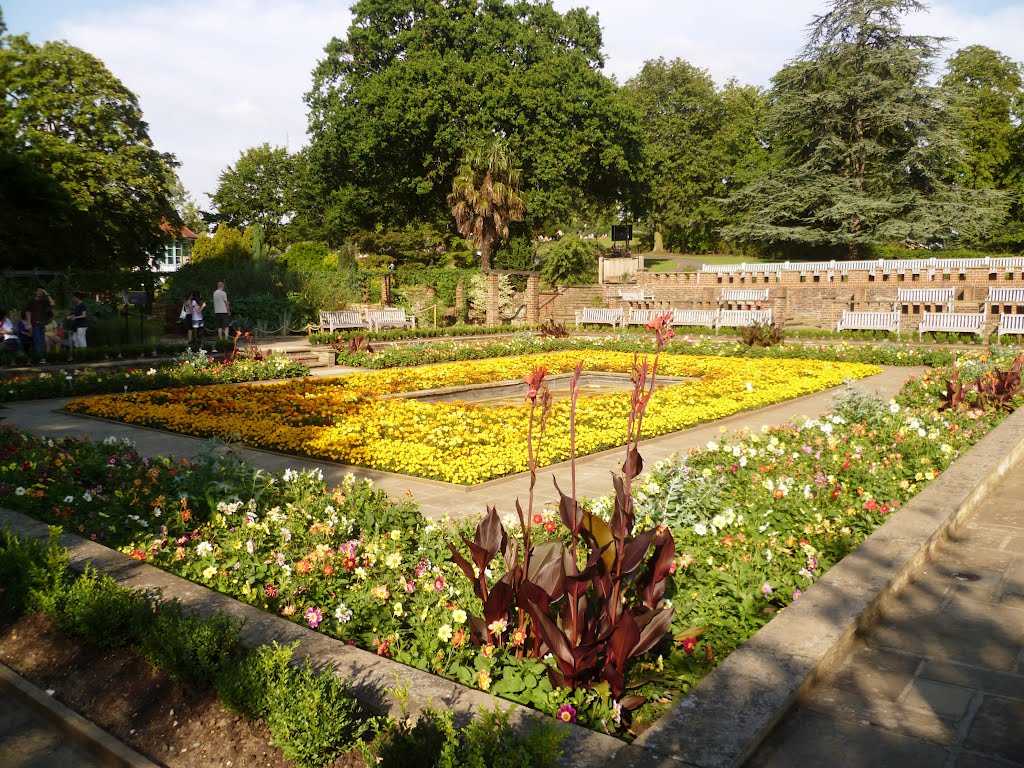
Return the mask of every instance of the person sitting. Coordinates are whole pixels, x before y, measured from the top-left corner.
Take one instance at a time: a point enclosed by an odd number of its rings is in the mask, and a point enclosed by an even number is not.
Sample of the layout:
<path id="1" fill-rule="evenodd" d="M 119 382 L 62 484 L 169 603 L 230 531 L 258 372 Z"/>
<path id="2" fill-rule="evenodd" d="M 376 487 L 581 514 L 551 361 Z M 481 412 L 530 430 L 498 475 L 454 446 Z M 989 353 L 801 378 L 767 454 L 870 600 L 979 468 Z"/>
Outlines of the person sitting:
<path id="1" fill-rule="evenodd" d="M 23 310 L 20 314 L 20 318 L 17 322 L 16 329 L 16 333 L 20 340 L 22 349 L 28 350 L 32 345 L 32 330 L 28 318 L 27 312 Z"/>
<path id="2" fill-rule="evenodd" d="M 67 333 L 62 325 L 59 321 L 54 321 L 47 325 L 45 330 L 46 352 L 57 352 L 64 348 L 70 348 L 72 345 Z"/>
<path id="3" fill-rule="evenodd" d="M 17 335 L 13 324 L 8 316 L 6 309 L 0 308 L 0 343 L 4 352 L 18 352 L 23 350 L 21 341 Z"/>

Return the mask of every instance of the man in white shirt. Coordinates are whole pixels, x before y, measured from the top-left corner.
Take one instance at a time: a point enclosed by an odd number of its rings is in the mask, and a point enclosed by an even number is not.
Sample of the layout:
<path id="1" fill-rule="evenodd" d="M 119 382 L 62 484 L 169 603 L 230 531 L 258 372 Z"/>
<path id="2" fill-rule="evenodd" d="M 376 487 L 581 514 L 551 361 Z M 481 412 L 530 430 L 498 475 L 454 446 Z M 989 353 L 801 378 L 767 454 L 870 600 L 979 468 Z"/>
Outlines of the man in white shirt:
<path id="1" fill-rule="evenodd" d="M 217 287 L 213 294 L 214 311 L 216 319 L 218 339 L 229 340 L 229 326 L 230 304 L 225 290 L 225 286 L 224 282 L 218 282 Z"/>

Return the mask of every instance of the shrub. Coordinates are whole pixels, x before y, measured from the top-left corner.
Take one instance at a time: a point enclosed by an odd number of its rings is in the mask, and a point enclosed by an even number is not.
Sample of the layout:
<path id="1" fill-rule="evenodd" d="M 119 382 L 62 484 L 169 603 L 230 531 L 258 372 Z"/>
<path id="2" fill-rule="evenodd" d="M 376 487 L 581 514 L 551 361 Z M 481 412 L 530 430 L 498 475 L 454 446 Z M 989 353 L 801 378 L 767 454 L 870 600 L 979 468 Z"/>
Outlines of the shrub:
<path id="1" fill-rule="evenodd" d="M 544 259 L 541 268 L 542 277 L 549 285 L 584 285 L 597 283 L 597 247 L 592 243 L 576 238 L 564 238 L 551 247 Z"/>
<path id="2" fill-rule="evenodd" d="M 427 708 L 421 712 L 413 726 L 408 719 L 393 722 L 390 727 L 379 732 L 373 744 L 380 768 L 431 768 L 444 765 L 454 766 L 459 740 L 453 724 L 452 711 Z"/>
<path id="3" fill-rule="evenodd" d="M 134 645 L 145 633 L 146 629 L 154 619 L 150 601 L 145 593 L 120 587 L 111 577 L 99 574 L 88 565 L 83 574 L 71 582 L 55 602 L 52 614 L 56 626 L 67 635 L 81 638 L 87 642 L 100 648 L 111 649 Z"/>
<path id="4" fill-rule="evenodd" d="M 22 539 L 15 536 L 6 528 L 0 531 L 0 622 L 13 619 L 28 610 L 42 610 L 53 604 L 54 596 L 62 591 L 67 578 L 67 551 L 58 546 L 59 528 L 51 528 L 48 542 L 42 544 L 32 539 Z"/>
<path id="5" fill-rule="evenodd" d="M 199 687 L 210 687 L 238 646 L 240 623 L 224 614 L 218 613 L 204 619 L 196 614 L 185 614 L 178 602 L 169 602 L 160 605 L 151 624 L 143 631 L 140 643 L 140 653 L 156 666 L 163 669 L 178 682 Z"/>
<path id="6" fill-rule="evenodd" d="M 267 697 L 268 710 L 266 721 L 273 735 L 272 743 L 281 748 L 285 757 L 304 767 L 319 768 L 359 743 L 372 722 L 364 713 L 345 682 L 331 672 L 319 674 L 310 668 L 307 662 L 303 667 L 290 673 L 286 683 L 270 690 Z"/>
<path id="7" fill-rule="evenodd" d="M 216 679 L 215 686 L 220 702 L 228 710 L 253 720 L 266 717 L 270 708 L 270 692 L 286 685 L 291 669 L 290 664 L 296 643 L 290 646 L 282 646 L 274 642 L 270 645 L 265 645 L 226 665 Z"/>
<path id="8" fill-rule="evenodd" d="M 781 323 L 756 323 L 740 328 L 740 336 L 743 343 L 751 347 L 771 347 L 781 343 L 784 337 L 783 327 Z"/>

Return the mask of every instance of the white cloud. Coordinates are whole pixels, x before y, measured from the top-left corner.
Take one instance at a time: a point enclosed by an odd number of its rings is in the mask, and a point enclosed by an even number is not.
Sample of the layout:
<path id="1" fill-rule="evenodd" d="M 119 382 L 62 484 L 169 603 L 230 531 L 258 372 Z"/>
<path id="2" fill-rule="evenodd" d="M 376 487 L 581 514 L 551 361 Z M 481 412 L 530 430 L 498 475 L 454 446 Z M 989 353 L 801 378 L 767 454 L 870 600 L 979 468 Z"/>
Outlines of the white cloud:
<path id="1" fill-rule="evenodd" d="M 204 194 L 215 190 L 218 174 L 236 160 L 242 150 L 266 142 L 296 150 L 305 143 L 306 110 L 301 97 L 310 87 L 312 70 L 331 37 L 345 35 L 350 20 L 349 3 L 338 0 L 151 0 L 100 16 L 76 5 L 76 20 L 62 23 L 58 35 L 100 57 L 117 77 L 139 96 L 157 148 L 174 153 L 182 163 L 180 174 L 187 188 L 205 205 Z M 557 11 L 584 4 L 600 15 L 609 71 L 621 84 L 639 72 L 645 60 L 682 58 L 708 71 L 720 85 L 731 79 L 764 86 L 785 63 L 797 56 L 806 41 L 807 25 L 828 7 L 825 0 L 720 0 L 716 3 L 694 0 L 554 0 Z M 1024 60 L 1024 0 L 978 5 L 977 0 L 934 0 L 931 12 L 910 17 L 905 26 L 912 33 L 955 37 L 946 54 L 970 44 L 985 44 L 1019 61 Z"/>
<path id="2" fill-rule="evenodd" d="M 344 36 L 352 16 L 337 0 L 285 0 L 271 4 L 255 0 L 177 0 L 156 5 L 142 5 L 101 18 L 63 24 L 58 35 L 98 56 L 125 85 L 138 94 L 156 148 L 176 154 L 182 165 L 178 172 L 186 186 L 206 206 L 205 194 L 214 191 L 219 173 L 235 161 L 242 150 L 265 142 L 295 150 L 306 142 L 306 110 L 302 100 L 311 83 L 311 73 L 331 36 Z"/>

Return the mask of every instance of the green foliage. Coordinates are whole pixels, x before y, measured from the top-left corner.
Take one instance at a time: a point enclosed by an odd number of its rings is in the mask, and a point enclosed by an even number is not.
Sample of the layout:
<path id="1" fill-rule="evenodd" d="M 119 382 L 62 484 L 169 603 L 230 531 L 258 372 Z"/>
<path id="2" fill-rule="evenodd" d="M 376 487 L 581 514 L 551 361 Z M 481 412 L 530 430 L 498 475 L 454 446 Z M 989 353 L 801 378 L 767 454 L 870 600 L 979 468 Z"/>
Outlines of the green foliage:
<path id="1" fill-rule="evenodd" d="M 856 259 L 863 248 L 880 242 L 909 240 L 922 243 L 979 237 L 1003 216 L 1002 204 L 994 195 L 977 193 L 943 182 L 955 149 L 946 112 L 934 108 L 940 97 L 926 81 L 940 42 L 932 38 L 903 34 L 901 17 L 924 8 L 918 0 L 833 0 L 827 13 L 814 19 L 803 55 L 774 76 L 770 120 L 775 169 L 734 195 L 731 202 L 741 219 L 723 230 L 727 238 L 791 249 L 786 252 L 831 255 L 838 249 Z"/>
<path id="2" fill-rule="evenodd" d="M 891 419 L 889 404 L 881 397 L 852 385 L 848 384 L 844 392 L 835 399 L 831 409 L 832 413 L 850 423 L 862 423 L 873 429 L 878 429 Z"/>
<path id="3" fill-rule="evenodd" d="M 139 645 L 140 653 L 152 663 L 166 671 L 176 681 L 199 687 L 210 687 L 222 668 L 227 664 L 238 645 L 240 624 L 226 614 L 217 613 L 205 618 L 193 613 L 185 613 L 177 601 L 160 604 L 152 623 L 143 630 Z"/>
<path id="4" fill-rule="evenodd" d="M 352 238 L 352 242 L 358 250 L 367 255 L 385 257 L 378 266 L 386 269 L 392 262 L 399 268 L 405 263 L 413 261 L 434 265 L 444 252 L 447 235 L 441 228 L 427 223 L 398 229 L 380 232 L 363 230 L 355 233 Z M 361 261 L 366 264 L 365 258 Z"/>
<path id="5" fill-rule="evenodd" d="M 481 137 L 506 136 L 511 155 L 520 160 L 531 228 L 545 221 L 565 221 L 588 203 L 606 206 L 620 203 L 632 193 L 641 159 L 640 128 L 618 94 L 614 82 L 603 74 L 599 18 L 579 8 L 560 14 L 551 4 L 530 2 L 488 3 L 478 0 L 420 5 L 414 12 L 397 0 L 361 0 L 352 6 L 352 21 L 346 37 L 332 40 L 314 71 L 312 89 L 307 95 L 311 144 L 308 154 L 323 199 L 321 220 L 330 243 L 357 229 L 390 228 L 421 221 L 441 222 L 448 219 L 447 199 L 463 153 Z"/>
<path id="6" fill-rule="evenodd" d="M 266 722 L 273 735 L 272 743 L 280 748 L 286 758 L 305 768 L 320 768 L 359 743 L 362 736 L 368 729 L 370 722 L 351 692 L 349 686 L 331 671 L 317 673 L 306 664 L 290 676 L 289 684 L 270 689 L 266 698 L 268 707 Z"/>
<path id="7" fill-rule="evenodd" d="M 421 712 L 412 726 L 406 719 L 393 723 L 377 735 L 374 745 L 379 765 L 383 768 L 491 768 L 499 766 L 507 768 L 553 768 L 559 764 L 561 745 L 566 733 L 553 722 L 535 722 L 521 729 L 512 728 L 509 721 L 509 711 L 482 709 L 478 718 L 471 721 L 461 732 L 454 729 L 452 712 L 428 707 Z"/>
<path id="8" fill-rule="evenodd" d="M 94 266 L 144 267 L 161 242 L 157 226 L 162 219 L 177 219 L 170 201 L 169 179 L 173 176 L 174 157 L 154 150 L 137 98 L 96 57 L 65 42 L 31 43 L 26 35 L 4 37 L 0 46 L 0 88 L 6 96 L 0 115 L 0 222 L 14 224 L 9 231 L 5 225 L 0 254 L 6 268 L 50 268 L 85 263 Z"/>
<path id="9" fill-rule="evenodd" d="M 589 241 L 574 237 L 566 237 L 554 244 L 548 251 L 543 260 L 541 267 L 542 278 L 550 285 L 583 285 L 597 283 L 597 259 L 598 247 Z"/>
<path id="10" fill-rule="evenodd" d="M 282 229 L 292 214 L 290 207 L 293 163 L 285 147 L 271 147 L 269 142 L 243 151 L 234 165 L 221 172 L 217 189 L 211 198 L 218 212 L 211 219 L 242 229 L 257 225 L 261 227 L 267 244 L 280 247 L 282 243 Z"/>
<path id="11" fill-rule="evenodd" d="M 228 268 L 240 266 L 251 260 L 252 256 L 251 242 L 246 244 L 242 231 L 225 223 L 221 222 L 212 236 L 201 236 L 194 244 L 192 254 L 192 264 L 199 265 L 206 267 L 213 266 L 222 270 Z M 190 266 L 186 264 L 183 268 Z"/>
<path id="12" fill-rule="evenodd" d="M 45 610 L 53 605 L 56 596 L 63 590 L 67 577 L 67 552 L 58 544 L 60 528 L 51 528 L 48 541 L 44 544 L 32 539 L 15 537 L 6 527 L 0 533 L 0 623 L 14 619 L 27 610 Z"/>
<path id="13" fill-rule="evenodd" d="M 290 268 L 297 271 L 326 271 L 336 269 L 338 264 L 337 259 L 330 251 L 326 243 L 305 241 L 293 244 L 278 260 Z"/>
<path id="14" fill-rule="evenodd" d="M 145 633 L 154 619 L 151 602 L 144 592 L 122 588 L 109 576 L 99 574 L 95 569 L 87 566 L 84 572 L 70 583 L 66 589 L 57 597 L 52 615 L 56 626 L 68 635 L 78 637 L 99 648 L 111 649 L 134 645 Z"/>
<path id="15" fill-rule="evenodd" d="M 215 682 L 215 686 L 219 700 L 226 709 L 252 720 L 264 718 L 270 710 L 270 692 L 280 688 L 286 688 L 292 672 L 291 661 L 296 643 L 289 646 L 281 646 L 276 641 L 271 644 L 262 646 L 229 663 L 222 669 Z M 301 691 L 295 691 L 295 695 L 301 695 Z"/>

